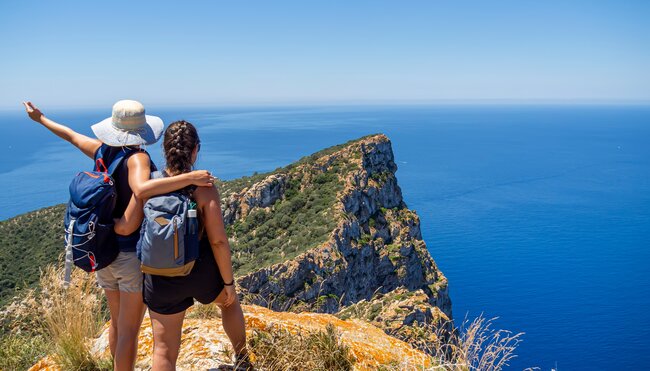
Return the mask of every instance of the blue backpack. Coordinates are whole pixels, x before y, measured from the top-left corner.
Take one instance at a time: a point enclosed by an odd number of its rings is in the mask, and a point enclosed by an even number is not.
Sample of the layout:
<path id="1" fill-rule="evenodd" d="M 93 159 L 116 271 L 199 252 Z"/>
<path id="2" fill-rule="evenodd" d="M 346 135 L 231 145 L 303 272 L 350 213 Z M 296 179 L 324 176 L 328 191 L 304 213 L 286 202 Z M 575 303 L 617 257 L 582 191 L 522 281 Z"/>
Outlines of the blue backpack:
<path id="1" fill-rule="evenodd" d="M 114 172 L 126 157 L 135 152 L 134 150 L 124 150 L 119 152 L 107 167 L 104 160 L 106 150 L 110 147 L 102 145 L 98 150 L 95 156 L 95 171 L 79 172 L 73 179 L 69 187 L 70 199 L 67 206 L 64 220 L 65 232 L 65 275 L 64 286 L 69 285 L 71 275 L 72 263 L 87 272 L 97 271 L 107 266 L 113 262 L 119 253 L 114 230 L 113 211 L 116 204 L 117 194 L 115 182 L 113 178 Z"/>
<path id="2" fill-rule="evenodd" d="M 136 247 L 137 255 L 141 263 L 142 272 L 154 275 L 173 277 L 178 276 L 185 276 L 190 273 L 199 254 L 199 235 L 196 205 L 188 195 L 182 192 L 173 192 L 152 197 L 144 203 L 144 218 L 140 232 L 140 238 Z M 160 171 L 152 172 L 152 178 L 159 178 L 164 176 Z"/>

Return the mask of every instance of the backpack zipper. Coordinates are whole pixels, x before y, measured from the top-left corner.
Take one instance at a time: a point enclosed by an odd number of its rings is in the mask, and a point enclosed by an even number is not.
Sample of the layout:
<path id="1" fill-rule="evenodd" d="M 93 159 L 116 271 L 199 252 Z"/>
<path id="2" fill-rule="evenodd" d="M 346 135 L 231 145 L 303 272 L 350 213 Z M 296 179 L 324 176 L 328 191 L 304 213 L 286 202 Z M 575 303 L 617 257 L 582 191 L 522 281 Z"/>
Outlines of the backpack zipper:
<path id="1" fill-rule="evenodd" d="M 174 258 L 177 259 L 178 259 L 179 254 L 178 237 L 178 232 L 177 219 L 175 218 L 173 218 L 174 232 Z"/>

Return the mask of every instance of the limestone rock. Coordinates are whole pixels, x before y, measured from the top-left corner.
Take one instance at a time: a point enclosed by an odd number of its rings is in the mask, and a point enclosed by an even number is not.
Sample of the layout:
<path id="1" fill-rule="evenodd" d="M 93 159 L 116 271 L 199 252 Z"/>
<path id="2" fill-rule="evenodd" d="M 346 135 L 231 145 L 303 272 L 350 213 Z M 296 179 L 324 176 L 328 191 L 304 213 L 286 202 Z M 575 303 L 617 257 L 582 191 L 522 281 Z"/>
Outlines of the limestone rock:
<path id="1" fill-rule="evenodd" d="M 283 196 L 286 183 L 286 174 L 272 174 L 252 186 L 230 196 L 223 210 L 224 216 L 224 222 L 231 225 L 234 220 L 247 216 L 251 209 L 257 207 L 268 207 Z"/>
<path id="2" fill-rule="evenodd" d="M 452 314 L 446 279 L 431 257 L 421 236 L 420 221 L 415 212 L 407 208 L 395 175 L 396 167 L 390 141 L 386 136 L 380 134 L 362 139 L 316 160 L 322 171 L 327 171 L 329 164 L 342 157 L 351 161 L 354 166 L 345 173 L 344 186 L 332 208 L 338 211 L 338 223 L 324 243 L 284 262 L 260 269 L 237 279 L 245 293 L 244 300 L 251 303 L 263 305 L 276 310 L 311 311 L 335 313 L 345 306 L 364 300 L 368 300 L 377 292 L 387 293 L 399 287 L 405 287 L 409 290 L 422 290 L 431 305 L 437 307 L 450 319 Z"/>
<path id="3" fill-rule="evenodd" d="M 370 300 L 364 300 L 346 307 L 335 315 L 341 319 L 356 318 L 365 320 L 382 329 L 388 334 L 396 337 L 426 352 L 434 353 L 434 348 L 430 346 L 436 341 L 448 341 L 447 337 L 452 329 L 451 319 L 437 307 L 430 304 L 428 295 L 422 290 L 410 291 L 404 286 L 385 294 L 379 293 Z"/>
<path id="4" fill-rule="evenodd" d="M 292 332 L 324 331 L 328 323 L 332 324 L 340 334 L 341 342 L 349 346 L 352 354 L 356 360 L 354 370 L 373 370 L 388 365 L 402 369 L 415 369 L 432 366 L 429 357 L 402 341 L 387 335 L 381 330 L 366 321 L 357 319 L 343 320 L 329 314 L 276 312 L 259 306 L 243 305 L 248 336 L 255 330 L 266 330 L 273 326 L 280 326 Z M 233 364 L 230 358 L 232 348 L 221 324 L 221 318 L 186 318 L 183 329 L 180 353 L 177 365 L 179 370 L 207 370 Z M 150 321 L 147 316 L 142 324 L 136 366 L 137 370 L 150 370 L 153 342 Z M 93 341 L 93 352 L 97 357 L 108 356 L 110 352 L 108 345 L 108 323 L 100 337 Z M 46 357 L 33 366 L 29 371 L 52 371 L 59 370 L 50 357 Z"/>

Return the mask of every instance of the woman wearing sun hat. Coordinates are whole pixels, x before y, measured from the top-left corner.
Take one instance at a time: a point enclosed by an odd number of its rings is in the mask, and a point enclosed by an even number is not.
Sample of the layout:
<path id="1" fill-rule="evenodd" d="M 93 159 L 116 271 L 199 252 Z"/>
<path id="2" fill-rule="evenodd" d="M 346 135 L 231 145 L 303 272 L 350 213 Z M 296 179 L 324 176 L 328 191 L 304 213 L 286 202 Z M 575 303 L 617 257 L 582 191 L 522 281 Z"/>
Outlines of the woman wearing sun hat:
<path id="1" fill-rule="evenodd" d="M 56 135 L 74 145 L 86 155 L 94 159 L 98 150 L 104 145 L 104 159 L 107 167 L 120 151 L 132 150 L 114 172 L 117 192 L 117 199 L 113 216 L 116 220 L 115 229 L 118 236 L 118 245 L 120 252 L 116 260 L 107 267 L 97 271 L 97 281 L 104 290 L 107 298 L 111 317 L 111 325 L 109 331 L 110 350 L 114 358 L 115 370 L 133 370 L 137 351 L 137 339 L 145 308 L 142 296 L 142 275 L 135 251 L 135 247 L 139 237 L 139 228 L 131 226 L 124 214 L 128 207 L 130 212 L 125 215 L 135 215 L 142 212 L 142 200 L 155 195 L 167 193 L 192 185 L 212 187 L 214 179 L 208 171 L 199 170 L 172 177 L 149 180 L 151 171 L 156 169 L 148 153 L 140 146 L 154 144 L 161 137 L 164 125 L 159 117 L 146 115 L 144 107 L 141 103 L 131 100 L 120 100 L 113 107 L 112 116 L 90 127 L 98 139 L 81 134 L 44 116 L 42 112 L 30 102 L 23 103 L 30 118 L 44 126 Z"/>

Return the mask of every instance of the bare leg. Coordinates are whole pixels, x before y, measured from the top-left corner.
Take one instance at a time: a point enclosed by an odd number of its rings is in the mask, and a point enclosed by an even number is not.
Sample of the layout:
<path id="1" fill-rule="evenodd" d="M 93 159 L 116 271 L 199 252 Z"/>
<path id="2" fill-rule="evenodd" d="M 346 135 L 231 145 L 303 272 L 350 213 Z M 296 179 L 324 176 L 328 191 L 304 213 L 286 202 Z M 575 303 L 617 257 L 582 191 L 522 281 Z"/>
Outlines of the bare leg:
<path id="1" fill-rule="evenodd" d="M 176 369 L 176 363 L 179 353 L 183 320 L 184 320 L 185 311 L 170 315 L 159 314 L 153 311 L 149 310 L 152 325 L 154 341 L 153 352 L 153 358 L 152 371 L 172 371 Z"/>
<path id="2" fill-rule="evenodd" d="M 115 359 L 115 353 L 117 344 L 118 330 L 118 324 L 120 304 L 120 292 L 116 290 L 109 290 L 105 289 L 104 291 L 107 298 L 111 321 L 109 329 L 109 345 L 111 354 Z"/>
<path id="3" fill-rule="evenodd" d="M 142 300 L 142 293 L 133 293 L 120 291 L 120 302 L 119 317 L 117 325 L 117 342 L 114 359 L 114 367 L 115 371 L 120 371 L 133 370 L 137 354 L 138 335 L 144 314 L 145 307 Z"/>
<path id="4" fill-rule="evenodd" d="M 216 299 L 215 302 L 221 309 L 222 313 L 222 321 L 223 327 L 232 344 L 236 355 L 244 355 L 247 353 L 246 346 L 246 340 L 245 323 L 242 309 L 237 297 L 230 306 L 224 306 L 223 303 L 225 300 L 225 290 L 223 290 Z"/>

